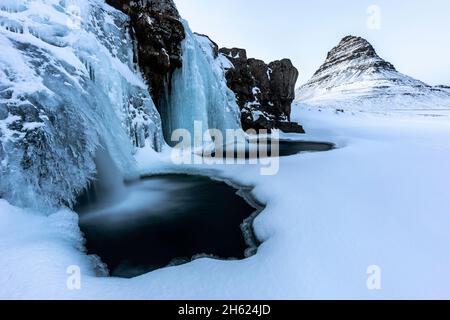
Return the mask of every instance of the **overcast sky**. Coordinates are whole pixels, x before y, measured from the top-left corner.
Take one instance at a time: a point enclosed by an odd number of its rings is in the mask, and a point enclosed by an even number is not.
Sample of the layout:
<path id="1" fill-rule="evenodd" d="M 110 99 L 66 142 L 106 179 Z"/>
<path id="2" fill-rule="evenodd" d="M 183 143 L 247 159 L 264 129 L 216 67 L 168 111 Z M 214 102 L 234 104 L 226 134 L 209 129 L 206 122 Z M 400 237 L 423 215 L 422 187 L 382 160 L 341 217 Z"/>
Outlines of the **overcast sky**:
<path id="1" fill-rule="evenodd" d="M 440 84 L 450 85 L 450 0 L 416 0 L 404 1 L 382 0 L 378 1 L 352 0 L 339 1 L 331 0 L 175 0 L 181 15 L 188 21 L 193 31 L 207 34 L 221 46 L 246 48 L 249 56 L 269 61 L 286 57 L 291 59 L 300 72 L 299 85 L 307 81 L 323 62 L 327 53 L 343 37 L 350 34 L 364 37 L 372 43 L 380 56 L 391 62 L 402 72 L 433 85 Z"/>

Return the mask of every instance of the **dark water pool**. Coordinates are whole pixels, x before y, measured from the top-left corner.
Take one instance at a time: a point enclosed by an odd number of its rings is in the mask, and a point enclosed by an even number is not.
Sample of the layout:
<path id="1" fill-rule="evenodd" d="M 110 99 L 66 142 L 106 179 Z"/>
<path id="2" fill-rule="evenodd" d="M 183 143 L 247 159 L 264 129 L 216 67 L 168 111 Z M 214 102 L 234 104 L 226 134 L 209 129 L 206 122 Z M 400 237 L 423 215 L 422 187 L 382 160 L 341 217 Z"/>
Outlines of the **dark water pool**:
<path id="1" fill-rule="evenodd" d="M 323 152 L 332 150 L 335 146 L 333 144 L 324 142 L 304 141 L 284 140 L 277 140 L 275 143 L 278 143 L 279 147 L 279 156 L 289 156 L 304 152 Z M 272 145 L 274 142 L 270 140 L 268 146 Z M 271 147 L 269 147 L 269 154 L 272 155 Z"/>
<path id="2" fill-rule="evenodd" d="M 244 259 L 258 245 L 253 236 L 251 216 L 258 210 L 237 194 L 237 190 L 223 182 L 216 181 L 206 177 L 185 175 L 164 175 L 146 178 L 126 185 L 110 199 L 93 203 L 85 197 L 76 209 L 80 214 L 80 228 L 86 236 L 88 253 L 98 255 L 108 267 L 112 276 L 128 278 L 140 275 L 162 267 L 188 262 L 196 255 L 210 255 L 218 258 L 231 259 Z"/>
<path id="3" fill-rule="evenodd" d="M 223 182 L 216 181 L 207 177 L 186 175 L 163 175 L 145 178 L 125 185 L 116 179 L 111 160 L 103 161 L 105 157 L 100 153 L 98 161 L 99 171 L 98 183 L 77 200 L 79 204 L 74 210 L 80 214 L 80 227 L 87 241 L 86 245 L 89 253 L 98 255 L 107 265 L 112 276 L 130 278 L 170 265 L 186 263 L 199 256 L 210 256 L 223 259 L 242 259 L 255 253 L 258 244 L 253 233 L 252 224 L 261 207 L 255 204 L 250 205 L 249 191 L 243 189 L 239 191 Z M 279 156 L 287 156 L 305 152 L 327 151 L 333 149 L 333 145 L 328 143 L 279 140 Z M 256 152 L 256 157 L 266 157 L 275 156 L 271 150 L 271 142 L 267 143 L 268 153 L 264 147 L 264 141 L 256 145 L 245 144 L 243 151 L 233 153 L 236 158 L 244 157 L 248 159 L 255 157 L 255 150 L 264 152 Z"/>
<path id="4" fill-rule="evenodd" d="M 305 141 L 285 140 L 281 139 L 277 140 L 264 139 L 248 141 L 244 144 L 235 144 L 230 152 L 227 153 L 227 147 L 224 147 L 222 157 L 231 155 L 236 159 L 250 159 L 272 157 L 278 156 L 282 157 L 295 155 L 304 152 L 323 152 L 332 150 L 335 146 L 331 143 L 323 142 Z M 212 157 L 220 156 L 218 154 L 212 153 Z M 278 150 L 274 149 L 278 146 Z"/>

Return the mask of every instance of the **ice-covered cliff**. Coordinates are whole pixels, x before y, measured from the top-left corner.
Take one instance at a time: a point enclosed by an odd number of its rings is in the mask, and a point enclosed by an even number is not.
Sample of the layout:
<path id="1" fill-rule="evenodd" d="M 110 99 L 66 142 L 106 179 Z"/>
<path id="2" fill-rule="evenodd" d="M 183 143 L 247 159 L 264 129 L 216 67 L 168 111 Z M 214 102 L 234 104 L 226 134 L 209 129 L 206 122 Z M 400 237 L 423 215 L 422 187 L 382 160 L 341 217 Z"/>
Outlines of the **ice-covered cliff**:
<path id="1" fill-rule="evenodd" d="M 450 93 L 441 87 L 432 87 L 420 81 L 398 72 L 392 64 L 379 57 L 372 45 L 361 37 L 347 36 L 334 48 L 329 52 L 325 62 L 308 82 L 296 91 L 296 100 L 313 105 L 330 106 L 345 109 L 372 110 L 392 109 L 431 109 L 450 108 Z"/>
<path id="2" fill-rule="evenodd" d="M 0 196 L 15 204 L 25 206 L 70 204 L 96 172 L 95 155 L 99 148 L 106 149 L 123 176 L 130 173 L 133 167 L 133 148 L 149 145 L 156 149 L 160 148 L 163 140 L 159 116 L 149 94 L 149 89 L 134 66 L 133 44 L 130 34 L 128 17 L 99 0 L 2 0 L 0 7 Z"/>
<path id="3" fill-rule="evenodd" d="M 194 133 L 194 121 L 201 121 L 204 129 L 217 129 L 222 131 L 242 128 L 240 102 L 225 75 L 234 65 L 208 37 L 194 34 L 180 16 L 172 0 L 65 0 L 1 0 L 0 8 L 0 197 L 15 205 L 26 207 L 72 205 L 78 195 L 105 170 L 104 166 L 117 169 L 112 175 L 119 177 L 118 181 L 134 173 L 135 163 L 134 154 L 137 148 L 149 147 L 159 151 L 165 142 L 171 143 L 171 134 L 177 129 L 186 129 Z M 287 129 L 293 128 L 289 121 L 291 93 L 298 71 L 286 60 L 265 67 L 262 78 L 272 79 L 267 86 L 259 85 L 259 92 L 253 83 L 246 88 L 250 91 L 249 103 L 260 98 L 262 105 L 252 104 L 252 115 L 267 115 L 268 119 L 259 116 L 247 123 L 245 128 L 274 128 L 274 124 L 288 125 Z"/>

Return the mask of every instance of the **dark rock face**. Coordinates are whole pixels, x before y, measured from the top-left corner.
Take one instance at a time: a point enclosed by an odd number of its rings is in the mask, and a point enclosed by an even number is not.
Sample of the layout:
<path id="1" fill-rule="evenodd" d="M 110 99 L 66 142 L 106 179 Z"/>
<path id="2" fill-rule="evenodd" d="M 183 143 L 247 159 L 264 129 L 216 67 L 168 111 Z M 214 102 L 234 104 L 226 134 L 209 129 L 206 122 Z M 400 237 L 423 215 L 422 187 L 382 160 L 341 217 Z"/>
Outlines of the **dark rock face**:
<path id="1" fill-rule="evenodd" d="M 149 83 L 152 90 L 151 94 L 155 103 L 159 108 L 159 99 L 164 93 L 165 85 L 169 83 L 170 77 L 174 70 L 182 66 L 182 60 L 181 43 L 185 36 L 185 30 L 180 20 L 180 16 L 174 3 L 173 0 L 106 0 L 107 3 L 129 15 L 136 39 L 137 49 L 137 61 L 146 79 Z"/>
<path id="2" fill-rule="evenodd" d="M 226 48 L 222 48 L 218 51 L 230 60 L 234 67 L 227 70 L 226 77 L 229 88 L 236 94 L 237 102 L 241 109 L 241 119 L 243 130 L 254 129 L 258 130 L 263 129 L 280 129 L 286 132 L 304 133 L 303 129 L 300 125 L 290 122 L 291 105 L 295 97 L 295 84 L 298 78 L 298 70 L 294 67 L 289 59 L 285 59 L 267 64 L 263 61 L 247 57 L 247 53 L 244 49 L 234 48 L 230 49 Z"/>
<path id="3" fill-rule="evenodd" d="M 288 121 L 290 121 L 291 107 L 292 102 L 295 97 L 295 85 L 297 81 L 299 73 L 295 67 L 294 67 L 289 59 L 282 59 L 284 60 L 271 62 L 269 65 L 269 69 L 271 70 L 271 79 L 270 84 L 271 100 L 274 101 L 276 109 L 281 110 L 282 114 L 286 115 Z"/>

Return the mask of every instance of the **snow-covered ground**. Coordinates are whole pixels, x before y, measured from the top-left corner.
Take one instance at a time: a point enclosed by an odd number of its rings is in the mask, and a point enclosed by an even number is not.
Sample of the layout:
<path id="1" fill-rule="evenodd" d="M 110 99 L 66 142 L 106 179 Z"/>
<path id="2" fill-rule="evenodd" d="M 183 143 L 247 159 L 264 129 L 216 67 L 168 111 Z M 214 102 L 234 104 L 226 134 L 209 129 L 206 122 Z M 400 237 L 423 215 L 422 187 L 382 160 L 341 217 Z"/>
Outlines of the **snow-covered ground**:
<path id="1" fill-rule="evenodd" d="M 95 261 L 81 252 L 82 240 L 76 224 L 76 214 L 66 210 L 48 217 L 11 206 L 0 199 L 0 298 L 27 298 L 90 299 L 94 298 L 205 299 L 227 298 L 238 299 L 281 299 L 351 298 L 366 299 L 399 298 L 450 298 L 450 116 L 432 117 L 404 114 L 339 113 L 303 106 L 294 108 L 294 119 L 304 124 L 307 131 L 306 139 L 335 142 L 339 148 L 330 152 L 301 154 L 280 159 L 280 172 L 274 176 L 261 176 L 258 166 L 230 166 L 183 168 L 173 166 L 167 160 L 169 152 L 157 156 L 151 152 L 138 154 L 142 170 L 146 172 L 169 170 L 199 170 L 206 173 L 213 169 L 216 175 L 247 185 L 255 185 L 254 196 L 268 206 L 255 221 L 256 234 L 264 242 L 255 256 L 242 261 L 223 261 L 201 259 L 185 265 L 163 269 L 131 280 L 95 277 Z M 77 264 L 82 270 L 80 290 L 68 290 L 66 267 Z M 374 265 L 381 270 L 381 290 L 367 290 L 367 268 Z"/>

